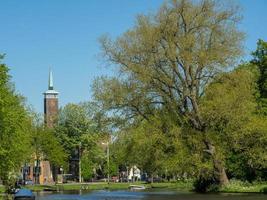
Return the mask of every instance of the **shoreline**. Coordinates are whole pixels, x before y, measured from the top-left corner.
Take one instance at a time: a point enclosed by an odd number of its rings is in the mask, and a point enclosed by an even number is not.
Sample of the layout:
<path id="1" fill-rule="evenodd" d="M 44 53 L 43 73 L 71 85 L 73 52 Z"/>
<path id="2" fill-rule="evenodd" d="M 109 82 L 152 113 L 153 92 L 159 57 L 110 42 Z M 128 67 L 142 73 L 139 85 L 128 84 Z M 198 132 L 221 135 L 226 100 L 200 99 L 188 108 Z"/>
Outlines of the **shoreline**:
<path id="1" fill-rule="evenodd" d="M 111 182 L 109 185 L 107 182 L 89 182 L 87 183 L 69 183 L 65 184 L 47 185 L 29 185 L 22 187 L 32 190 L 33 192 L 48 191 L 71 191 L 88 190 L 86 191 L 95 190 L 122 190 L 129 189 L 130 185 L 142 185 L 146 187 L 146 190 L 154 189 L 173 190 L 191 192 L 193 192 L 193 182 L 171 182 L 153 183 L 137 182 L 131 183 L 133 182 L 127 183 L 115 183 Z M 242 182 L 233 182 L 228 185 L 219 189 L 218 191 L 208 192 L 209 193 L 252 193 L 267 194 L 267 182 L 261 183 L 250 184 Z M 4 187 L 0 185 L 0 194 L 4 194 Z"/>

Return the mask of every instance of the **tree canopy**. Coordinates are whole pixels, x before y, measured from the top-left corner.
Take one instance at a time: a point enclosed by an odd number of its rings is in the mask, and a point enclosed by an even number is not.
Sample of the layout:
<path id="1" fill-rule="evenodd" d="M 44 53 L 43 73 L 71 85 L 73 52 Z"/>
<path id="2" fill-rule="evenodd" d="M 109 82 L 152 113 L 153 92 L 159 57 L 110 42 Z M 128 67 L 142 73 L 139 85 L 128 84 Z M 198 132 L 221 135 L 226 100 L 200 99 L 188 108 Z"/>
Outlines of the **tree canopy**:
<path id="1" fill-rule="evenodd" d="M 0 161 L 0 178 L 5 182 L 12 176 L 16 174 L 22 163 L 29 158 L 30 152 L 30 141 L 31 119 L 28 112 L 25 108 L 24 102 L 24 98 L 15 92 L 14 85 L 10 82 L 11 77 L 8 73 L 9 71 L 8 67 L 4 64 L 0 62 Z M 1 56 L 0 61 L 4 58 Z"/>
<path id="2" fill-rule="evenodd" d="M 117 77 L 98 79 L 95 84 L 95 96 L 107 109 L 116 110 L 127 118 L 138 116 L 149 121 L 150 117 L 160 110 L 172 115 L 172 120 L 183 129 L 189 128 L 203 136 L 198 138 L 203 142 L 203 150 L 209 153 L 214 166 L 216 181 L 225 185 L 228 181 L 224 168 L 224 163 L 217 154 L 212 138 L 208 137 L 208 129 L 209 125 L 202 114 L 201 100 L 209 83 L 221 72 L 230 67 L 241 54 L 243 34 L 238 28 L 240 17 L 237 6 L 230 4 L 226 6 L 217 1 L 205 0 L 196 2 L 189 0 L 176 0 L 165 3 L 155 15 L 142 15 L 138 16 L 136 25 L 115 40 L 105 37 L 100 40 L 103 52 L 108 62 L 116 66 L 119 72 Z M 191 132 L 181 131 L 186 137 Z"/>
<path id="3" fill-rule="evenodd" d="M 8 190 L 13 187 L 14 182 L 18 179 L 21 168 L 25 163 L 29 163 L 36 159 L 48 160 L 53 164 L 60 166 L 65 164 L 66 156 L 64 150 L 57 140 L 52 130 L 46 129 L 40 117 L 36 117 L 36 113 L 32 111 L 26 106 L 25 99 L 15 91 L 15 87 L 11 80 L 8 67 L 4 64 L 0 62 L 0 161 L 0 178 L 7 187 L 5 188 Z M 2 60 L 4 56 L 1 56 L 0 60 Z"/>
<path id="4" fill-rule="evenodd" d="M 106 140 L 107 133 L 104 126 L 105 122 L 104 116 L 102 115 L 97 106 L 90 102 L 85 103 L 75 104 L 68 104 L 64 107 L 60 109 L 58 119 L 58 124 L 55 128 L 55 133 L 60 143 L 64 148 L 70 158 L 77 156 L 81 159 L 82 175 L 84 179 L 92 178 L 95 174 L 96 169 L 98 169 L 102 163 L 104 159 L 104 152 L 101 147 L 101 143 Z M 78 155 L 76 155 L 75 151 L 79 151 Z"/>

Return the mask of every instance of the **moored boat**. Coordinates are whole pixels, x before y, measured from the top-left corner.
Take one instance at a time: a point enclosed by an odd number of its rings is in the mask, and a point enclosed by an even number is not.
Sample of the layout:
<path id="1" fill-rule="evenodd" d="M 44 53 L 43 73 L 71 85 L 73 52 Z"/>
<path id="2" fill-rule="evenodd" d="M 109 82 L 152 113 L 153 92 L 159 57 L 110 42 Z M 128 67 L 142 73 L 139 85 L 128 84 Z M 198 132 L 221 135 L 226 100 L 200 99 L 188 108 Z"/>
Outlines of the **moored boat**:
<path id="1" fill-rule="evenodd" d="M 145 186 L 141 185 L 131 185 L 128 187 L 132 190 L 142 190 L 146 189 Z"/>
<path id="2" fill-rule="evenodd" d="M 35 196 L 32 192 L 31 190 L 25 189 L 20 189 L 19 191 L 15 193 L 14 198 L 14 200 L 35 200 Z"/>

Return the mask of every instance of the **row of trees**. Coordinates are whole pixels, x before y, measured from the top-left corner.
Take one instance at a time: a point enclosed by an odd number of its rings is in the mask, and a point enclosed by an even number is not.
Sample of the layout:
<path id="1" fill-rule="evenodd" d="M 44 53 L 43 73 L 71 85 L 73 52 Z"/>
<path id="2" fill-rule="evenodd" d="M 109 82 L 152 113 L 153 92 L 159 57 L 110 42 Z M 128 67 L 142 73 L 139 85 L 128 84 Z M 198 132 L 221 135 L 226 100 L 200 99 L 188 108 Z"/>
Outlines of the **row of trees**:
<path id="1" fill-rule="evenodd" d="M 85 152 L 90 152 L 84 159 L 92 163 L 102 163 L 92 159 L 101 151 L 91 151 L 107 135 L 112 134 L 116 136 L 111 149 L 111 159 L 114 171 L 136 165 L 151 176 L 159 175 L 181 177 L 196 177 L 196 186 L 206 191 L 208 184 L 225 185 L 233 177 L 250 181 L 263 178 L 266 172 L 266 152 L 264 148 L 266 141 L 265 111 L 266 107 L 265 77 L 266 57 L 266 43 L 260 40 L 257 49 L 253 54 L 254 59 L 250 62 L 234 67 L 237 60 L 242 53 L 242 42 L 245 35 L 237 28 L 241 18 L 237 5 L 229 4 L 225 5 L 221 2 L 206 0 L 196 2 L 188 0 L 177 0 L 165 3 L 155 15 L 142 15 L 138 16 L 136 25 L 114 41 L 107 36 L 101 37 L 102 52 L 108 63 L 118 70 L 117 76 L 109 77 L 100 77 L 93 83 L 93 90 L 96 108 L 101 109 L 97 112 L 90 110 L 90 114 L 100 113 L 109 123 L 105 124 L 101 120 L 96 121 L 94 116 L 87 116 L 88 124 L 80 127 L 74 126 L 59 119 L 58 138 L 64 138 L 61 143 L 73 148 L 81 143 L 85 147 Z M 71 113 L 75 113 L 69 106 L 77 106 L 84 110 L 76 113 L 82 113 L 87 109 L 82 105 L 70 105 L 63 108 Z M 70 119 L 77 120 L 80 116 L 73 117 L 65 113 Z M 82 141 L 90 136 L 89 145 Z M 69 140 L 74 146 L 68 144 Z M 99 129 L 100 126 L 106 130 Z"/>
<path id="2" fill-rule="evenodd" d="M 0 161 L 0 179 L 4 181 L 4 183 L 8 184 L 8 181 L 13 174 L 12 173 L 16 172 L 19 168 L 22 162 L 26 159 L 29 154 L 29 149 L 24 146 L 30 146 L 30 136 L 29 131 L 31 128 L 31 121 L 29 116 L 27 112 L 24 107 L 24 99 L 19 95 L 15 93 L 14 87 L 10 81 L 10 77 L 8 74 L 8 67 L 1 62 L 0 65 Z M 0 62 L 5 56 L 1 55 Z"/>
<path id="3" fill-rule="evenodd" d="M 106 173 L 106 160 L 105 149 L 101 143 L 109 140 L 108 131 L 110 123 L 105 116 L 94 103 L 68 104 L 60 110 L 57 121 L 58 121 L 53 130 L 46 128 L 43 122 L 43 117 L 35 112 L 25 104 L 25 99 L 15 91 L 15 87 L 11 80 L 8 67 L 4 64 L 0 64 L 0 142 L 0 180 L 10 189 L 21 174 L 21 167 L 25 164 L 34 163 L 35 160 L 49 160 L 51 165 L 65 168 L 64 169 L 67 173 L 69 169 L 69 160 L 79 147 L 81 151 L 81 157 L 82 177 L 87 180 L 93 177 L 96 173 L 95 171 L 99 169 L 101 173 Z M 2 55 L 1 60 L 5 57 Z"/>
<path id="4" fill-rule="evenodd" d="M 1 62 L 0 64 L 0 161 L 0 180 L 6 185 L 6 189 L 9 190 L 14 186 L 14 182 L 19 178 L 20 172 L 22 166 L 27 163 L 32 163 L 36 160 L 44 159 L 48 159 L 51 163 L 59 166 L 65 163 L 66 157 L 64 150 L 55 136 L 54 132 L 45 128 L 42 118 L 36 114 L 29 108 L 26 106 L 24 98 L 16 92 L 14 84 L 11 81 L 11 77 L 9 74 L 9 70 L 7 66 Z M 0 61 L 2 61 L 5 56 L 1 54 Z"/>
<path id="5" fill-rule="evenodd" d="M 23 98 L 16 94 L 8 76 L 8 68 L 1 63 L 0 136 L 0 159 L 5 161 L 0 163 L 0 179 L 7 180 L 11 172 L 15 172 L 25 160 L 29 159 L 32 152 L 48 159 L 57 166 L 65 165 L 70 156 L 78 149 L 82 167 L 82 176 L 86 179 L 92 178 L 98 172 L 106 174 L 105 150 L 100 143 L 110 141 L 110 134 L 113 138 L 110 153 L 111 158 L 110 173 L 116 175 L 118 171 L 135 165 L 152 177 L 157 175 L 176 178 L 194 178 L 197 190 L 206 191 L 211 186 L 228 184 L 230 178 L 234 178 L 252 181 L 266 178 L 267 168 L 266 146 L 267 142 L 267 127 L 266 123 L 267 107 L 267 43 L 260 39 L 251 61 L 234 67 L 237 60 L 242 53 L 242 43 L 244 35 L 238 28 L 240 18 L 238 6 L 219 1 L 207 0 L 198 1 L 184 0 L 167 1 L 155 15 L 138 15 L 136 25 L 115 40 L 105 36 L 101 38 L 102 52 L 108 63 L 116 68 L 118 72 L 113 77 L 98 77 L 92 86 L 94 102 L 67 105 L 61 109 L 58 118 L 58 123 L 53 130 L 48 130 L 24 107 Z"/>
<path id="6" fill-rule="evenodd" d="M 60 109 L 55 127 L 49 130 L 44 123 L 43 116 L 35 112 L 26 105 L 24 97 L 17 93 L 15 89 L 15 85 L 11 82 L 11 78 L 8 67 L 4 64 L 0 62 L 0 161 L 0 180 L 6 185 L 6 189 L 10 190 L 21 175 L 21 170 L 24 165 L 34 163 L 34 161 L 49 160 L 52 166 L 63 167 L 65 172 L 69 172 L 69 162 L 77 150 L 79 150 L 79 158 L 81 161 L 81 166 L 82 176 L 84 180 L 88 180 L 98 174 L 103 176 L 107 173 L 106 152 L 105 154 L 106 147 L 101 143 L 109 141 L 109 130 L 111 126 L 110 121 L 103 112 L 99 110 L 99 106 L 92 102 L 76 104 L 68 104 L 64 107 Z M 1 54 L 0 61 L 5 57 Z"/>

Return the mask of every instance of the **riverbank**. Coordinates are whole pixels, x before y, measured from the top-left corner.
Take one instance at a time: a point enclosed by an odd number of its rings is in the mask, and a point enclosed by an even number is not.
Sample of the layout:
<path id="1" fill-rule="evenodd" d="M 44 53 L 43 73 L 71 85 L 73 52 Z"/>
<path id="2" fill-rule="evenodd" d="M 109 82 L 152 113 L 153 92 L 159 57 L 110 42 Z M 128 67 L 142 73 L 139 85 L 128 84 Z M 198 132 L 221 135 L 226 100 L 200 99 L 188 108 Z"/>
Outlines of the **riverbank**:
<path id="1" fill-rule="evenodd" d="M 94 183 L 88 183 L 76 184 L 78 183 L 71 184 L 67 184 L 47 185 L 29 185 L 25 187 L 34 191 L 40 191 L 49 190 L 53 191 L 70 190 L 104 190 L 102 189 L 119 190 L 127 189 L 132 185 L 144 185 L 147 189 L 156 188 L 172 189 L 183 190 L 192 190 L 192 183 L 190 182 L 176 182 L 160 183 L 146 184 L 145 182 L 125 183 L 109 183 L 109 184 L 105 182 L 98 182 Z"/>
<path id="2" fill-rule="evenodd" d="M 184 182 L 182 181 L 177 182 L 168 182 L 148 184 L 144 182 L 126 183 L 111 183 L 109 184 L 105 182 L 85 183 L 80 184 L 80 183 L 49 185 L 29 185 L 24 187 L 36 192 L 41 191 L 58 191 L 79 190 L 102 190 L 106 189 L 113 190 L 123 190 L 128 189 L 130 185 L 144 185 L 148 189 L 154 189 L 152 188 L 161 189 L 171 190 L 188 191 L 193 191 L 193 182 L 191 181 Z M 230 184 L 224 187 L 220 188 L 218 192 L 223 193 L 263 193 L 267 194 L 267 182 L 257 183 L 252 183 L 237 181 L 231 181 Z M 4 187 L 0 184 L 0 193 L 4 193 Z"/>
<path id="3" fill-rule="evenodd" d="M 238 181 L 230 181 L 230 183 L 226 186 L 225 186 L 220 189 L 219 188 L 219 192 L 230 193 L 262 193 L 267 194 L 267 182 L 255 183 L 244 182 Z"/>
<path id="4" fill-rule="evenodd" d="M 167 189 L 185 191 L 193 191 L 193 181 L 189 181 L 185 182 L 182 181 L 178 182 L 170 182 L 156 183 L 148 184 L 143 182 L 127 183 L 110 183 L 110 184 L 103 182 L 92 183 L 72 184 L 68 184 L 46 185 L 41 185 L 27 186 L 25 187 L 34 191 L 40 191 L 47 190 L 56 191 L 61 190 L 59 191 L 66 190 L 101 190 L 105 189 L 116 190 L 121 190 L 128 189 L 130 185 L 144 185 L 148 189 L 156 188 L 159 189 Z M 220 188 L 218 192 L 223 193 L 267 193 L 267 182 L 259 183 L 250 183 L 238 181 L 231 181 L 230 184 L 224 187 Z"/>

